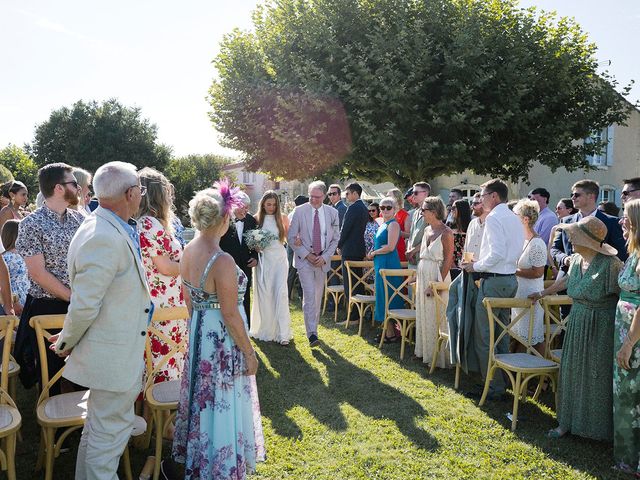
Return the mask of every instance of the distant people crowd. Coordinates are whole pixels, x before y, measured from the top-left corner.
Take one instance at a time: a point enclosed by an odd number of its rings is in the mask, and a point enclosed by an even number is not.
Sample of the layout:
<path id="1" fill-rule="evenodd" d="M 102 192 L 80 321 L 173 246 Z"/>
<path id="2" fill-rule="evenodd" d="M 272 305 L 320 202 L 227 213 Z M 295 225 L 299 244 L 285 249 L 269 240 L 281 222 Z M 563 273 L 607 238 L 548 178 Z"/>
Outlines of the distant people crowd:
<path id="1" fill-rule="evenodd" d="M 148 322 L 159 309 L 187 306 L 191 318 L 168 321 L 158 327 L 164 336 L 187 347 L 155 370 L 154 383 L 181 379 L 179 411 L 167 434 L 173 441 L 172 455 L 163 462 L 163 473 L 170 478 L 212 478 L 213 464 L 221 477 L 244 478 L 265 456 L 256 381 L 258 361 L 250 338 L 288 346 L 293 339 L 289 302 L 294 291 L 299 291 L 308 346 L 322 345 L 319 324 L 328 271 L 340 269 L 346 301 L 355 296 L 370 298 L 379 344 L 399 342 L 403 334 L 395 322 L 385 322 L 386 308 L 405 309 L 403 297 L 395 296 L 388 306 L 382 269 L 412 269 L 409 294 L 415 304 L 415 359 L 444 369 L 455 365 L 485 381 L 490 353 L 490 319 L 484 298 L 528 298 L 535 302 L 532 332 L 523 320 L 512 328 L 515 334 L 528 337 L 541 356 L 545 354 L 545 329 L 541 298 L 563 291 L 573 300 L 564 336 L 558 390 L 557 427 L 547 434 L 554 439 L 570 434 L 613 442 L 616 465 L 622 471 L 639 472 L 640 428 L 640 377 L 640 178 L 627 179 L 622 186 L 622 212 L 613 202 L 599 202 L 600 188 L 596 181 L 580 180 L 554 204 L 548 189 L 536 186 L 525 198 L 511 200 L 508 184 L 494 178 L 468 199 L 462 190 L 452 189 L 445 200 L 432 194 L 430 183 L 419 180 L 407 192 L 394 188 L 369 203 L 358 181 L 342 186 L 314 180 L 289 214 L 278 191 L 266 191 L 251 215 L 251 197 L 224 180 L 194 195 L 187 214 L 197 233 L 191 243 L 184 242 L 184 227 L 175 212 L 173 185 L 160 171 L 112 161 L 93 173 L 61 163 L 43 166 L 38 173 L 40 206 L 30 213 L 27 187 L 18 180 L 2 186 L 0 296 L 4 313 L 20 317 L 14 352 L 23 385 L 28 388 L 39 382 L 40 363 L 31 317 L 46 314 L 66 314 L 64 327 L 53 335 L 47 357 L 50 377 L 67 365 L 52 395 L 90 387 L 88 410 L 77 459 L 76 478 L 112 478 L 133 428 L 135 401 L 141 399 L 146 341 L 152 366 L 160 362 L 168 350 L 162 339 L 147 331 Z M 447 346 L 439 351 L 434 282 L 449 284 L 449 292 L 439 299 L 446 305 Z M 508 383 L 500 372 L 492 377 L 487 399 L 503 399 Z M 504 325 L 519 317 L 520 310 L 497 309 L 497 316 Z M 497 347 L 497 354 L 515 351 L 507 336 Z M 347 263 L 369 261 L 370 276 Z M 391 288 L 399 288 L 401 277 L 390 277 Z M 364 278 L 350 287 L 349 274 Z"/>

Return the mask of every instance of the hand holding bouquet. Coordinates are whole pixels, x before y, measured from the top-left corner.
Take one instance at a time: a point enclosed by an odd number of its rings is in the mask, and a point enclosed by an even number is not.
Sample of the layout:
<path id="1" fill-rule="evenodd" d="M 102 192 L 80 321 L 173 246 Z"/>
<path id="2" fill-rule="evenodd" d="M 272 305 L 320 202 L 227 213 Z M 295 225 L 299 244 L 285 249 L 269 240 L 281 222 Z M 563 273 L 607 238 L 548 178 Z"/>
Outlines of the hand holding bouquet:
<path id="1" fill-rule="evenodd" d="M 264 229 L 256 229 L 247 231 L 243 235 L 247 246 L 250 250 L 254 250 L 259 252 L 263 250 L 274 240 L 278 240 L 280 238 L 271 232 Z"/>

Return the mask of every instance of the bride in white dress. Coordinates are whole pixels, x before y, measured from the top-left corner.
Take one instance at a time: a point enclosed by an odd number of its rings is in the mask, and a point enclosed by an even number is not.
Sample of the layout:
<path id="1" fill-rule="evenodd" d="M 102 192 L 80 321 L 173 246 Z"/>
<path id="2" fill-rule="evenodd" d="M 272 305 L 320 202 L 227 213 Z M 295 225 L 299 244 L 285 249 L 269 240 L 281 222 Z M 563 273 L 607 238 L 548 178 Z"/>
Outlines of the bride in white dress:
<path id="1" fill-rule="evenodd" d="M 259 252 L 258 264 L 253 273 L 253 299 L 252 303 L 250 336 L 263 341 L 275 341 L 287 346 L 292 338 L 287 286 L 288 264 L 287 254 L 284 244 L 289 223 L 287 217 L 281 213 L 280 200 L 276 192 L 270 190 L 265 193 L 260 201 L 257 216 L 257 228 L 266 230 L 276 235 L 278 239 L 274 240 L 263 250 Z"/>

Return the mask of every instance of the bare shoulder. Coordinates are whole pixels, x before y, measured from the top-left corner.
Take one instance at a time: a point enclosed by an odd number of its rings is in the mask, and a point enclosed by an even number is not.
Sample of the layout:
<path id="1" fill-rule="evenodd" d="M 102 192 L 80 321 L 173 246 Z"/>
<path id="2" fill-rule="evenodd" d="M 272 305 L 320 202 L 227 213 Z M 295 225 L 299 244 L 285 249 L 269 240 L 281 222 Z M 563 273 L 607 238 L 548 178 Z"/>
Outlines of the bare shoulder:
<path id="1" fill-rule="evenodd" d="M 211 270 L 217 273 L 221 273 L 226 272 L 232 270 L 235 272 L 236 264 L 232 256 L 228 253 L 222 252 L 218 257 L 211 268 Z"/>

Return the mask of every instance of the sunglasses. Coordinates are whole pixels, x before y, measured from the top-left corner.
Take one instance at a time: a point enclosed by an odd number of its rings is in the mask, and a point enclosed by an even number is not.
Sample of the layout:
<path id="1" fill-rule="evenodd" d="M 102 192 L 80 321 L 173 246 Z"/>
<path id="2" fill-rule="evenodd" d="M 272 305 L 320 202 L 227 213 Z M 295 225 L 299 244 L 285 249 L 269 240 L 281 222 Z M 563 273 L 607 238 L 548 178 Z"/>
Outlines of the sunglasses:
<path id="1" fill-rule="evenodd" d="M 331 196 L 340 195 L 336 192 L 330 192 L 329 191 L 328 196 Z"/>
<path id="2" fill-rule="evenodd" d="M 574 192 L 571 194 L 571 198 L 580 198 L 578 197 L 582 196 L 582 194 L 577 192 Z"/>
<path id="3" fill-rule="evenodd" d="M 621 196 L 625 197 L 630 195 L 632 193 L 640 190 L 640 189 L 634 189 L 632 190 L 625 190 L 621 192 Z"/>
<path id="4" fill-rule="evenodd" d="M 74 180 L 74 181 L 61 182 L 60 185 L 65 185 L 69 184 L 73 185 L 76 189 L 80 187 L 79 186 L 78 182 Z"/>
<path id="5" fill-rule="evenodd" d="M 369 209 L 369 211 L 368 209 L 369 213 L 377 213 L 377 210 L 375 209 Z"/>
<path id="6" fill-rule="evenodd" d="M 431 211 L 431 209 L 429 208 L 421 208 L 422 213 L 423 212 L 427 211 Z"/>
<path id="7" fill-rule="evenodd" d="M 382 205 L 379 207 L 381 211 L 385 211 L 386 210 L 390 211 L 393 210 L 394 207 L 392 206 Z"/>

